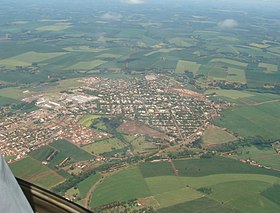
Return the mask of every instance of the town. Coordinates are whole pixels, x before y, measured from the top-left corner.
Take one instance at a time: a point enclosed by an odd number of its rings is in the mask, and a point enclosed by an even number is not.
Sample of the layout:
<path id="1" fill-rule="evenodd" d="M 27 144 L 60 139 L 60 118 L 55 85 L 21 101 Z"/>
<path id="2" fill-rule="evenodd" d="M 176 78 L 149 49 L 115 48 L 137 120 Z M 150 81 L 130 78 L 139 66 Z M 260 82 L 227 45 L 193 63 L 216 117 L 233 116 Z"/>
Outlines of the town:
<path id="1" fill-rule="evenodd" d="M 109 133 L 97 131 L 94 129 L 79 124 L 79 120 L 85 115 L 90 115 L 119 116 L 122 123 L 126 123 L 132 120 L 139 122 L 163 133 L 170 142 L 177 143 L 189 143 L 202 134 L 211 120 L 219 115 L 222 107 L 198 93 L 185 89 L 171 77 L 163 75 L 146 75 L 145 78 L 119 79 L 115 79 L 96 77 L 78 79 L 78 81 L 84 85 L 63 92 L 52 94 L 33 94 L 28 91 L 23 91 L 28 94 L 23 100 L 27 102 L 34 102 L 38 109 L 29 113 L 16 114 L 5 117 L 1 120 L 0 127 L 0 137 L 1 151 L 5 157 L 16 156 L 12 161 L 18 160 L 22 158 L 29 152 L 37 149 L 59 139 L 66 139 L 76 145 L 79 146 L 92 143 L 99 140 L 112 137 Z M 5 108 L 0 112 L 5 116 Z"/>

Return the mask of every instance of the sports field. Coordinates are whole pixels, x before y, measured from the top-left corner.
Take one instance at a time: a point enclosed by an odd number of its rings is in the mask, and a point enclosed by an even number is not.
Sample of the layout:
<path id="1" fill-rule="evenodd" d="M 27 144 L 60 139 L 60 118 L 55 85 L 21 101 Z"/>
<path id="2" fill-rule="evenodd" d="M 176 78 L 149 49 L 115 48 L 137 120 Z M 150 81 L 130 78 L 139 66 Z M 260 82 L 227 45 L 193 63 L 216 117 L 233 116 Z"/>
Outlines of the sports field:
<path id="1" fill-rule="evenodd" d="M 107 139 L 92 143 L 88 145 L 82 147 L 82 149 L 90 153 L 93 153 L 97 155 L 101 154 L 105 152 L 112 152 L 110 151 L 121 149 L 125 147 L 125 144 L 120 141 L 119 139 L 115 138 L 110 138 L 108 139 Z"/>

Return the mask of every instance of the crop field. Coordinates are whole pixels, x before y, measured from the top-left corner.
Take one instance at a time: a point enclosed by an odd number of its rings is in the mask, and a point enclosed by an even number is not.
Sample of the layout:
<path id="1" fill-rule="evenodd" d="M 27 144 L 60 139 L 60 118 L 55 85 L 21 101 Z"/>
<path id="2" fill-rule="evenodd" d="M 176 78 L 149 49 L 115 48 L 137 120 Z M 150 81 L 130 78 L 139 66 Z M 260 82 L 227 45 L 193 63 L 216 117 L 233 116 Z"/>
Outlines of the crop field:
<path id="1" fill-rule="evenodd" d="M 96 207 L 108 203 L 115 201 L 124 201 L 137 198 L 142 198 L 147 197 L 151 195 L 151 193 L 139 169 L 135 168 L 127 169 L 128 170 L 121 171 L 113 175 L 109 178 L 104 180 L 101 184 L 98 185 L 94 194 L 94 198 L 92 202 L 90 202 L 90 207 Z"/>
<path id="2" fill-rule="evenodd" d="M 184 73 L 185 71 L 189 71 L 193 73 L 194 75 L 197 74 L 198 71 L 200 67 L 200 64 L 197 63 L 192 61 L 179 60 L 176 67 L 176 73 Z"/>
<path id="3" fill-rule="evenodd" d="M 253 96 L 253 94 L 252 93 L 246 92 L 235 90 L 224 90 L 220 89 L 218 90 L 208 90 L 204 93 L 207 95 L 207 94 L 211 94 L 215 93 L 216 94 L 219 96 L 228 97 L 226 98 L 234 99 L 247 98 Z"/>
<path id="4" fill-rule="evenodd" d="M 71 161 L 83 161 L 92 159 L 93 157 L 92 155 L 88 153 L 71 143 L 65 140 L 57 140 L 49 145 L 49 146 L 54 148 L 60 152 L 58 153 L 60 153 L 69 157 L 71 157 Z"/>
<path id="5" fill-rule="evenodd" d="M 64 70 L 88 70 L 93 69 L 107 62 L 108 61 L 99 60 L 99 59 L 97 60 L 87 61 L 79 62 L 71 66 L 64 68 Z"/>
<path id="6" fill-rule="evenodd" d="M 120 201 L 138 198 L 142 201 L 151 205 L 159 212 L 168 212 L 172 209 L 175 212 L 188 208 L 188 212 L 238 212 L 245 208 L 249 208 L 253 212 L 257 212 L 265 208 L 275 212 L 280 211 L 280 206 L 277 201 L 266 198 L 278 192 L 278 188 L 269 188 L 280 182 L 280 172 L 251 166 L 247 164 L 241 163 L 237 160 L 219 157 L 215 157 L 210 159 L 173 160 L 175 166 L 178 170 L 179 176 L 176 176 L 169 162 L 147 163 L 139 164 L 138 168 L 129 168 L 115 174 L 107 178 L 97 186 L 91 206 L 94 207 L 116 200 Z M 200 190 L 204 188 L 210 189 L 210 193 L 207 194 Z M 129 196 L 124 196 L 123 190 L 129 190 Z M 105 193 L 108 193 L 106 198 Z"/>
<path id="7" fill-rule="evenodd" d="M 226 80 L 227 76 L 227 68 L 226 68 L 221 64 L 214 64 L 214 66 L 212 66 L 209 70 L 208 75 L 208 79 L 211 80 Z"/>
<path id="8" fill-rule="evenodd" d="M 53 148 L 48 146 L 44 146 L 34 151 L 32 151 L 29 153 L 29 157 L 30 156 L 35 159 L 42 162 L 42 161 L 46 161 L 46 159 L 56 150 Z"/>
<path id="9" fill-rule="evenodd" d="M 103 153 L 106 152 L 110 152 L 116 150 L 121 149 L 125 147 L 125 144 L 120 141 L 119 139 L 115 138 L 111 138 L 107 139 L 92 143 L 88 145 L 82 147 L 82 149 L 88 152 L 89 153 L 93 153 L 98 155 Z"/>
<path id="10" fill-rule="evenodd" d="M 218 144 L 225 143 L 236 140 L 236 137 L 235 137 L 221 128 L 220 127 L 212 126 L 208 126 L 204 133 L 202 137 L 203 143 L 203 144 L 208 145 Z"/>
<path id="11" fill-rule="evenodd" d="M 174 46 L 183 47 L 190 47 L 194 45 L 194 40 L 192 39 L 177 37 L 175 38 L 173 38 L 169 40 L 170 43 L 176 45 Z"/>
<path id="12" fill-rule="evenodd" d="M 264 68 L 264 73 L 273 73 L 278 71 L 278 65 L 265 63 L 261 63 L 260 62 L 259 67 Z"/>
<path id="13" fill-rule="evenodd" d="M 11 169 L 16 177 L 22 178 L 31 182 L 47 188 L 49 188 L 48 189 L 57 184 L 65 180 L 64 179 L 64 178 L 52 170 L 47 167 L 43 165 L 38 161 L 28 157 L 24 159 L 16 162 L 10 165 Z"/>
<path id="14" fill-rule="evenodd" d="M 241 69 L 239 69 L 230 67 L 228 68 L 228 72 L 227 79 L 225 79 L 229 82 L 236 82 L 245 83 L 247 82 L 246 79 L 245 71 Z"/>
<path id="15" fill-rule="evenodd" d="M 205 95 L 214 94 L 218 96 L 218 97 L 227 101 L 242 105 L 259 105 L 263 104 L 267 102 L 277 102 L 279 99 L 280 101 L 280 96 L 276 94 L 264 93 L 257 93 L 245 91 L 233 90 L 227 90 L 219 89 L 215 90 L 212 89 L 205 91 Z"/>
<path id="16" fill-rule="evenodd" d="M 65 23 L 61 22 L 63 23 L 58 23 L 53 25 L 43 26 L 36 28 L 36 30 L 41 31 L 59 31 L 67 29 L 71 27 L 71 24 L 69 23 Z"/>
<path id="17" fill-rule="evenodd" d="M 0 96 L 0 107 L 7 105 L 9 105 L 15 103 L 16 104 L 20 102 L 16 100 L 11 98 L 5 97 Z"/>
<path id="18" fill-rule="evenodd" d="M 147 56 L 145 57 L 150 56 L 157 53 L 169 53 L 173 51 L 179 51 L 184 49 L 180 48 L 167 48 L 169 49 L 165 48 L 161 48 L 163 49 L 156 50 L 148 53 L 143 56 Z"/>
<path id="19" fill-rule="evenodd" d="M 105 54 L 101 54 L 96 57 L 97 58 L 106 59 L 110 58 L 111 59 L 119 58 L 123 56 L 119 54 L 115 54 L 103 53 Z"/>
<path id="20" fill-rule="evenodd" d="M 93 157 L 92 155 L 69 142 L 65 140 L 59 140 L 55 142 L 46 146 L 40 148 L 36 150 L 29 153 L 30 156 L 35 159 L 41 162 L 46 161 L 49 156 L 55 151 L 58 151 L 48 163 L 49 168 L 54 168 L 64 160 L 68 157 L 70 157 L 70 162 L 76 162 L 88 160 L 92 159 Z"/>
<path id="21" fill-rule="evenodd" d="M 248 64 L 246 63 L 235 60 L 222 58 L 215 58 L 217 59 L 213 59 L 209 62 L 214 63 L 221 63 L 233 65 L 241 67 L 246 68 Z"/>
<path id="22" fill-rule="evenodd" d="M 259 135 L 267 139 L 269 138 L 271 139 L 280 138 L 280 132 L 278 131 L 280 127 L 279 116 L 279 112 L 280 104 L 279 102 L 271 103 L 265 103 L 260 105 L 254 106 L 248 106 L 238 107 L 226 109 L 223 113 L 224 117 L 216 119 L 214 122 L 217 125 L 221 127 L 227 128 L 233 132 L 237 133 L 242 136 L 245 137 L 251 136 L 255 136 Z"/>
<path id="23" fill-rule="evenodd" d="M 181 212 L 200 213 L 215 213 L 219 212 L 224 213 L 237 213 L 238 211 L 231 208 L 229 208 L 225 206 L 221 203 L 212 199 L 210 199 L 206 197 L 203 197 L 198 199 L 182 203 L 172 206 L 164 208 L 158 210 L 159 213 Z"/>
<path id="24" fill-rule="evenodd" d="M 92 123 L 92 121 L 98 118 L 104 117 L 105 116 L 97 115 L 86 115 L 82 117 L 78 122 L 78 124 L 82 125 L 86 127 L 90 127 Z"/>
<path id="25" fill-rule="evenodd" d="M 95 48 L 88 46 L 74 46 L 70 47 L 62 48 L 66 51 L 73 52 L 89 52 L 96 53 L 101 52 L 109 49 L 101 48 Z M 112 55 L 111 56 L 112 58 Z"/>
<path id="26" fill-rule="evenodd" d="M 153 152 L 157 150 L 157 146 L 154 144 L 150 142 L 145 141 L 145 137 L 143 136 L 139 136 L 141 137 L 135 137 L 131 142 L 131 144 L 133 148 L 133 153 L 137 154 L 142 153 L 148 153 Z"/>
<path id="27" fill-rule="evenodd" d="M 18 87 L 8 87 L 10 88 L 6 88 L 0 89 L 0 95 L 1 97 L 5 97 L 17 100 L 20 100 L 23 96 L 23 91 L 25 91 Z"/>
<path id="28" fill-rule="evenodd" d="M 268 50 L 275 53 L 279 53 L 280 55 L 280 46 L 276 46 L 268 48 Z"/>
<path id="29" fill-rule="evenodd" d="M 249 146 L 251 147 L 247 147 L 241 148 L 238 150 L 236 155 L 232 155 L 237 159 L 241 159 L 245 160 L 250 159 L 256 161 L 258 164 L 280 170 L 280 161 L 279 154 L 271 147 L 263 147 Z"/>
<path id="30" fill-rule="evenodd" d="M 62 52 L 50 53 L 42 53 L 31 51 L 16 56 L 1 60 L 0 63 L 5 66 L 8 67 L 25 66 L 29 66 L 33 63 L 37 63 L 40 62 L 66 54 L 67 53 Z"/>
<path id="31" fill-rule="evenodd" d="M 96 175 L 92 175 L 87 178 L 78 184 L 77 187 L 79 191 L 82 198 L 85 198 L 87 194 L 90 189 L 96 182 L 102 178 L 103 177 L 99 174 L 94 174 Z"/>

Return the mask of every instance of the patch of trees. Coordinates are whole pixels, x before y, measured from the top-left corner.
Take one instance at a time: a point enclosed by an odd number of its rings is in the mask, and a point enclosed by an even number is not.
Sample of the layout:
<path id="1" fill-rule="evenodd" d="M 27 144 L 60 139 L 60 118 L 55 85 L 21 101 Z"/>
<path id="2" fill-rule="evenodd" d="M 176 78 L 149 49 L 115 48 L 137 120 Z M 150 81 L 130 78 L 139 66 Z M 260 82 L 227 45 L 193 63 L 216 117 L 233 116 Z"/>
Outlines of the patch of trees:
<path id="1" fill-rule="evenodd" d="M 213 193 L 212 188 L 208 187 L 203 187 L 199 188 L 196 190 L 205 194 L 209 195 Z"/>
<path id="2" fill-rule="evenodd" d="M 62 183 L 52 188 L 51 191 L 53 191 L 55 193 L 62 194 L 66 192 L 69 189 L 75 186 L 80 182 L 87 178 L 91 175 L 97 174 L 96 173 L 96 172 L 92 170 L 91 170 L 78 175 L 73 175 L 68 179 Z"/>
<path id="3" fill-rule="evenodd" d="M 273 139 L 264 139 L 264 138 L 260 136 L 256 136 L 254 137 L 249 137 L 236 141 L 218 145 L 217 146 L 208 148 L 208 150 L 220 152 L 229 152 L 234 151 L 240 148 L 241 147 L 255 146 L 260 147 L 271 147 L 271 145 L 277 140 Z"/>

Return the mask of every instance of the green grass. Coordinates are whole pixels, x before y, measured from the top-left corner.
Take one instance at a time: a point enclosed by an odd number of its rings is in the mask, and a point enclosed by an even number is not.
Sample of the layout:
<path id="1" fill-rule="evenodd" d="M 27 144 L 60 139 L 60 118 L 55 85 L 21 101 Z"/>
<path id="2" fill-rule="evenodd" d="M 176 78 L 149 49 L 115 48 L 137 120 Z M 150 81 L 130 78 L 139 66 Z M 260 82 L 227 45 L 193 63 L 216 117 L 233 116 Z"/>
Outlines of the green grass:
<path id="1" fill-rule="evenodd" d="M 167 192 L 166 192 L 162 194 L 155 195 L 156 200 L 159 202 L 160 206 L 160 208 L 164 208 L 170 206 L 176 205 L 177 204 L 182 203 L 200 198 L 204 195 L 195 190 L 190 188 L 184 187 L 186 188 L 180 188 L 180 189 Z"/>
<path id="2" fill-rule="evenodd" d="M 250 159 L 255 161 L 260 164 L 264 166 L 267 166 L 276 169 L 280 170 L 280 160 L 279 156 L 276 152 L 272 147 L 263 147 L 249 146 L 251 147 L 246 147 L 238 149 L 237 154 L 232 156 L 234 156 L 238 159 L 243 159 L 245 160 Z"/>
<path id="3" fill-rule="evenodd" d="M 210 199 L 206 197 L 202 197 L 204 198 L 197 199 L 192 201 L 186 202 L 172 206 L 165 208 L 159 209 L 158 212 L 161 213 L 179 212 L 198 213 L 237 213 L 239 212 L 233 209 L 229 208 L 228 208 L 224 206 L 220 203 L 211 199 Z"/>
<path id="4" fill-rule="evenodd" d="M 88 52 L 92 53 L 101 52 L 109 49 L 101 48 L 95 48 L 88 46 L 71 46 L 73 47 L 68 47 L 64 48 L 65 51 L 74 52 Z M 112 58 L 113 55 L 114 57 L 117 55 L 111 54 L 107 54 L 108 56 L 110 55 L 111 57 L 105 57 L 108 58 Z M 103 56 L 101 55 L 96 58 L 103 58 Z M 104 55 L 106 55 L 105 53 Z"/>
<path id="5" fill-rule="evenodd" d="M 99 59 L 97 60 L 87 61 L 79 62 L 75 64 L 68 67 L 64 68 L 64 70 L 88 70 L 93 69 L 105 63 L 106 63 L 106 61 L 100 60 Z"/>
<path id="6" fill-rule="evenodd" d="M 280 126 L 280 118 L 279 113 L 280 103 L 276 102 L 277 103 L 267 103 L 257 106 L 247 106 L 231 108 L 228 109 L 223 112 L 224 115 L 225 116 L 215 120 L 214 123 L 219 126 L 227 128 L 236 133 L 244 137 L 253 136 L 261 136 L 267 139 L 275 139 L 280 138 L 280 134 L 279 130 Z"/>
<path id="7" fill-rule="evenodd" d="M 169 41 L 170 43 L 175 45 L 179 47 L 190 47 L 194 45 L 194 40 L 192 39 L 177 37 L 175 38 L 169 39 Z"/>
<path id="8" fill-rule="evenodd" d="M 236 140 L 236 138 L 232 135 L 227 132 L 221 128 L 214 126 L 208 126 L 204 133 L 203 134 L 202 138 L 203 142 L 203 144 L 209 145 L 214 144 L 218 144 L 225 143 Z"/>
<path id="9" fill-rule="evenodd" d="M 11 98 L 5 97 L 0 96 L 0 107 L 7 105 L 14 104 L 16 104 L 21 103 L 19 101 Z"/>
<path id="10" fill-rule="evenodd" d="M 228 68 L 228 72 L 227 79 L 225 79 L 229 82 L 234 82 L 245 83 L 247 82 L 246 79 L 245 71 L 244 70 L 230 67 Z"/>
<path id="11" fill-rule="evenodd" d="M 19 100 L 22 98 L 23 94 L 22 91 L 23 93 L 23 89 L 22 89 L 18 87 L 8 87 L 10 88 L 6 88 L 0 89 L 0 96 L 3 97 L 7 97 L 12 99 Z"/>
<path id="12" fill-rule="evenodd" d="M 83 116 L 78 122 L 78 124 L 80 124 L 86 127 L 90 127 L 92 123 L 92 121 L 98 118 L 104 117 L 106 116 L 96 115 L 91 115 L 90 114 Z"/>
<path id="13" fill-rule="evenodd" d="M 59 31 L 67 29 L 71 27 L 70 23 L 56 23 L 58 24 L 52 25 L 44 26 L 36 28 L 35 30 L 42 31 Z"/>
<path id="14" fill-rule="evenodd" d="M 216 156 L 210 159 L 201 159 L 179 160 L 173 160 L 174 164 L 179 171 L 179 175 L 183 176 L 198 177 L 207 175 L 220 174 L 228 173 L 249 174 L 257 174 L 270 175 L 278 177 L 280 177 L 280 172 L 272 170 L 269 170 L 248 165 L 248 164 L 241 163 L 237 160 L 226 158 Z"/>
<path id="15" fill-rule="evenodd" d="M 278 70 L 278 65 L 265 63 L 259 63 L 259 67 L 264 68 L 264 73 L 269 73 L 267 74 L 272 73 L 279 71 Z"/>
<path id="16" fill-rule="evenodd" d="M 151 177 L 145 179 L 152 193 L 159 202 L 160 204 L 160 208 L 171 206 L 204 197 L 205 195 L 195 190 L 204 187 L 211 188 L 212 192 L 209 197 L 225 203 L 227 207 L 231 209 L 237 207 L 241 209 L 247 206 L 253 207 L 258 204 L 253 199 L 260 198 L 259 194 L 269 186 L 280 181 L 280 178 L 266 175 L 250 174 L 217 174 L 215 175 L 210 175 L 199 177 L 187 177 L 165 176 Z M 245 200 L 246 202 L 241 203 L 240 200 Z M 269 204 L 268 202 L 266 208 L 270 208 Z M 246 201 L 245 197 L 251 198 Z"/>
<path id="17" fill-rule="evenodd" d="M 82 147 L 82 149 L 90 153 L 93 153 L 98 155 L 103 153 L 106 152 L 112 152 L 110 151 L 121 149 L 125 147 L 124 143 L 118 139 L 116 138 L 111 138 L 107 139 L 92 143 L 88 145 Z"/>
<path id="18" fill-rule="evenodd" d="M 84 198 L 85 198 L 87 194 L 90 189 L 97 181 L 101 179 L 102 176 L 99 174 L 95 174 L 93 175 L 92 175 L 87 178 L 79 183 L 78 183 L 77 187 L 83 199 Z"/>
<path id="19" fill-rule="evenodd" d="M 37 63 L 60 56 L 67 54 L 64 52 L 46 53 L 41 53 L 32 51 L 28 51 L 30 52 L 23 53 L 19 55 L 5 59 L 1 60 L 0 63 L 5 66 L 11 68 L 11 67 L 22 66 L 29 66 L 33 63 Z"/>
<path id="20" fill-rule="evenodd" d="M 48 146 L 44 146 L 34 151 L 31 151 L 29 154 L 31 157 L 37 159 L 39 161 L 46 161 L 46 160 L 55 150 L 55 149 Z"/>
<path id="21" fill-rule="evenodd" d="M 170 163 L 166 162 L 157 162 L 151 163 L 152 162 L 147 162 L 138 166 L 142 174 L 145 178 L 149 177 L 160 176 L 174 175 L 174 172 Z"/>
<path id="22" fill-rule="evenodd" d="M 11 169 L 16 177 L 22 178 L 35 184 L 37 184 L 41 186 L 46 188 L 50 188 L 55 185 L 63 181 L 65 179 L 47 167 L 43 165 L 39 161 L 32 159 L 28 157 L 24 159 L 16 162 L 10 165 Z"/>
<path id="23" fill-rule="evenodd" d="M 246 63 L 241 62 L 236 60 L 221 58 L 217 58 L 213 59 L 209 62 L 214 63 L 218 63 L 216 62 L 221 63 L 223 63 L 237 66 L 241 67 L 246 68 L 248 64 Z"/>
<path id="24" fill-rule="evenodd" d="M 58 150 L 61 154 L 62 153 L 67 156 L 70 157 L 72 161 L 82 161 L 89 160 L 93 158 L 93 156 L 87 152 L 83 150 L 71 143 L 65 140 L 57 140 L 49 145 L 49 146 L 54 148 Z"/>
<path id="25" fill-rule="evenodd" d="M 151 193 L 141 173 L 138 168 L 131 168 L 117 173 L 106 179 L 100 184 L 97 187 L 94 196 L 93 202 L 90 202 L 90 206 L 93 208 L 102 205 L 116 201 L 126 201 L 131 199 L 149 197 Z"/>
<path id="26" fill-rule="evenodd" d="M 271 201 L 279 205 L 280 205 L 280 195 L 279 197 L 280 191 L 280 186 L 279 184 L 275 184 L 277 185 L 274 185 L 268 188 L 261 193 L 261 195 L 265 197 Z"/>
<path id="27" fill-rule="evenodd" d="M 178 73 L 184 73 L 185 71 L 189 71 L 193 73 L 194 75 L 197 74 L 198 71 L 201 65 L 196 62 L 183 60 L 179 60 L 177 64 L 175 72 Z"/>
<path id="28" fill-rule="evenodd" d="M 227 97 L 232 99 L 236 99 L 245 98 L 253 96 L 254 95 L 248 92 L 246 92 L 235 90 L 227 90 L 219 89 L 217 90 L 208 90 L 204 93 L 207 94 L 212 94 L 214 93 L 218 95 L 219 96 Z"/>
<path id="29" fill-rule="evenodd" d="M 169 53 L 173 51 L 179 51 L 183 49 L 181 48 L 161 48 L 163 49 L 156 50 L 148 53 L 143 56 L 147 56 L 145 57 L 150 56 L 157 53 Z"/>

